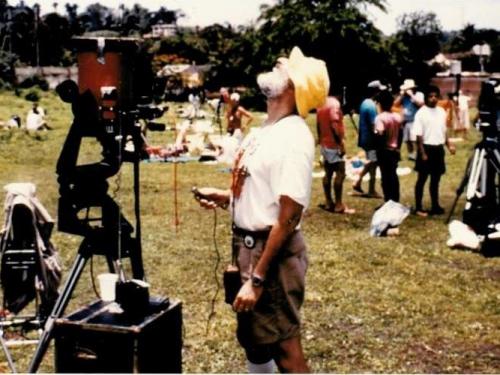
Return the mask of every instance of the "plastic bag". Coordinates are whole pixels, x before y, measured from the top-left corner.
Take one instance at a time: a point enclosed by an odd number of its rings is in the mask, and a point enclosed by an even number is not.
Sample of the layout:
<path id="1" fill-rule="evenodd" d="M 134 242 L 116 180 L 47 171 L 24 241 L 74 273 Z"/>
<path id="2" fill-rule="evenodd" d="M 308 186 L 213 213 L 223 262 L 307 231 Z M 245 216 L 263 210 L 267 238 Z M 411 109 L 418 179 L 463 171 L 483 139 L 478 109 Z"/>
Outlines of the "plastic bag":
<path id="1" fill-rule="evenodd" d="M 370 236 L 380 236 L 384 235 L 389 228 L 395 227 L 399 226 L 410 213 L 410 209 L 399 203 L 389 200 L 376 211 L 373 216 L 370 229 Z"/>

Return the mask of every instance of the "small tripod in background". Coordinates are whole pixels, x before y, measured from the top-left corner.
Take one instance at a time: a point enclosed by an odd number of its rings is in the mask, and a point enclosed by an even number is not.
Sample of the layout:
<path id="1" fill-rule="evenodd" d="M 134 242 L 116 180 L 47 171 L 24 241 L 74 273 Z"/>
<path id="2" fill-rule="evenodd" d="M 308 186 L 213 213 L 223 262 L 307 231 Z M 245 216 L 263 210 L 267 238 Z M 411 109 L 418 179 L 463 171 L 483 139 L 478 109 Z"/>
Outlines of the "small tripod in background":
<path id="1" fill-rule="evenodd" d="M 458 201 L 463 192 L 466 191 L 466 202 L 463 213 L 463 222 L 471 227 L 477 234 L 486 236 L 483 245 L 483 252 L 489 245 L 490 239 L 489 235 L 493 232 L 500 232 L 500 229 L 496 228 L 500 222 L 500 145 L 497 133 L 487 128 L 490 126 L 485 123 L 480 123 L 479 127 L 483 133 L 483 140 L 475 146 L 474 153 L 467 164 L 464 176 L 456 192 L 456 196 L 445 223 L 449 223 L 455 209 Z"/>

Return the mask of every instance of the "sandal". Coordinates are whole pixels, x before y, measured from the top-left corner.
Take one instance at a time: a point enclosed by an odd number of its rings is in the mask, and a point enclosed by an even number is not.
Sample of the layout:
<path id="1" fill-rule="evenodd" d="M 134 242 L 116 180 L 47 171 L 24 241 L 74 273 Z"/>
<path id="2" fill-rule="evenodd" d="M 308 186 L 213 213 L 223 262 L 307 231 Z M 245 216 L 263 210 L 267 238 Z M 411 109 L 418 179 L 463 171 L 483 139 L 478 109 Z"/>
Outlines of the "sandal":
<path id="1" fill-rule="evenodd" d="M 339 214 L 355 214 L 356 212 L 356 210 L 352 208 L 350 208 L 346 206 L 345 205 L 342 209 L 338 210 L 334 210 L 333 212 Z"/>
<path id="2" fill-rule="evenodd" d="M 334 213 L 335 211 L 334 212 L 334 207 L 324 204 L 319 204 L 318 206 L 319 208 L 328 212 Z"/>
<path id="3" fill-rule="evenodd" d="M 428 217 L 428 212 L 422 209 L 414 209 L 412 213 L 417 216 L 424 217 Z"/>

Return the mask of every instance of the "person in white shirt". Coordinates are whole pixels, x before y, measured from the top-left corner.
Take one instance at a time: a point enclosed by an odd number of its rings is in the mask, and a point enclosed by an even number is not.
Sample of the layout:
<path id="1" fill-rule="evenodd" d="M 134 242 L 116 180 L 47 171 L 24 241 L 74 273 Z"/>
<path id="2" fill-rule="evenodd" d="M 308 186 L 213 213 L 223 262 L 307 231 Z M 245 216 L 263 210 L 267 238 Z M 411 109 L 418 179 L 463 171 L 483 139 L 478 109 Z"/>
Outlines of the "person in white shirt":
<path id="1" fill-rule="evenodd" d="M 26 122 L 26 128 L 28 131 L 33 130 L 37 131 L 40 130 L 50 130 L 52 129 L 47 123 L 45 119 L 45 112 L 43 108 L 38 105 L 38 102 L 34 102 L 32 109 L 28 112 Z"/>
<path id="2" fill-rule="evenodd" d="M 444 209 L 439 205 L 439 185 L 441 176 L 445 173 L 445 158 L 444 145 L 447 146 L 451 154 L 455 154 L 455 146 L 448 140 L 446 122 L 447 116 L 445 110 L 437 105 L 440 95 L 440 90 L 435 86 L 429 86 L 426 92 L 425 99 L 425 105 L 416 112 L 413 129 L 417 139 L 417 157 L 415 169 L 418 173 L 415 189 L 415 214 L 422 216 L 429 214 L 439 215 L 444 213 Z M 423 209 L 422 202 L 424 185 L 430 175 L 430 186 L 431 210 L 428 212 Z"/>
<path id="3" fill-rule="evenodd" d="M 300 308 L 304 300 L 305 276 L 307 265 L 306 246 L 300 228 L 301 217 L 310 200 L 315 141 L 304 119 L 311 109 L 324 105 L 329 88 L 329 79 L 324 61 L 304 56 L 296 46 L 288 58 L 280 58 L 272 72 L 260 74 L 257 79 L 258 84 L 267 99 L 267 119 L 259 130 L 248 135 L 242 143 L 233 168 L 233 182 L 230 190 L 200 188 L 196 197 L 204 207 L 230 206 L 233 218 L 233 253 L 243 284 L 232 305 L 238 319 L 237 337 L 247 356 L 249 373 L 272 372 L 273 359 L 282 372 L 310 372 L 302 349 L 300 337 Z"/>

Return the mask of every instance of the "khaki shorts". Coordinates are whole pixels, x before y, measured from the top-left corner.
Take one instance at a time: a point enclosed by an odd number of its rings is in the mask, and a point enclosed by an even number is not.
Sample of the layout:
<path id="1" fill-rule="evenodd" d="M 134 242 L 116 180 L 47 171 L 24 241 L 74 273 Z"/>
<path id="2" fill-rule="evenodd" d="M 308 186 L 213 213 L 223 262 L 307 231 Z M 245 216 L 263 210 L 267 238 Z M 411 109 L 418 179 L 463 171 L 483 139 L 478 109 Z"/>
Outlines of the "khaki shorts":
<path id="1" fill-rule="evenodd" d="M 301 231 L 295 231 L 282 247 L 267 273 L 263 292 L 253 311 L 237 314 L 238 323 L 237 336 L 240 343 L 243 347 L 251 347 L 257 345 L 273 344 L 300 335 L 300 316 L 299 311 L 304 301 L 305 281 L 305 275 L 308 263 L 305 244 Z M 249 278 L 254 267 L 262 254 L 266 239 L 255 239 L 254 244 L 247 239 L 246 244 L 251 244 L 252 248 L 245 246 L 245 236 L 233 234 L 233 244 L 238 255 L 237 260 L 240 271 L 242 282 L 246 282 Z"/>
<path id="2" fill-rule="evenodd" d="M 414 142 L 416 141 L 416 136 L 413 131 L 413 122 L 406 122 L 403 129 L 403 137 L 402 141 L 405 142 L 409 141 Z"/>

